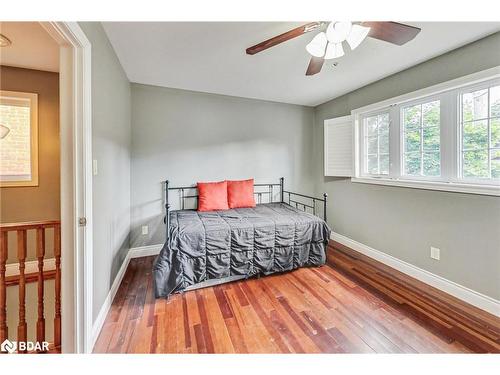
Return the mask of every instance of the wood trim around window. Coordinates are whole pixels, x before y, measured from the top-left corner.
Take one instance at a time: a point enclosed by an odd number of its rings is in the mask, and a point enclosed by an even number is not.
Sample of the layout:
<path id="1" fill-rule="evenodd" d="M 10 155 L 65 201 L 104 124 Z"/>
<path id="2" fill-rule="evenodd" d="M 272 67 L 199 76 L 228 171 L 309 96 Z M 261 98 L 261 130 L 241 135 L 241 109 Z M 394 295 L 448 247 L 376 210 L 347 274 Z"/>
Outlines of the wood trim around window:
<path id="1" fill-rule="evenodd" d="M 39 182 L 38 175 L 38 145 L 39 141 L 38 136 L 38 94 L 34 93 L 0 90 L 0 102 L 9 101 L 18 99 L 29 100 L 30 106 L 30 134 L 31 142 L 30 140 L 31 147 L 30 151 L 31 163 L 31 180 L 1 180 L 0 176 L 0 187 L 29 187 L 38 186 Z"/>

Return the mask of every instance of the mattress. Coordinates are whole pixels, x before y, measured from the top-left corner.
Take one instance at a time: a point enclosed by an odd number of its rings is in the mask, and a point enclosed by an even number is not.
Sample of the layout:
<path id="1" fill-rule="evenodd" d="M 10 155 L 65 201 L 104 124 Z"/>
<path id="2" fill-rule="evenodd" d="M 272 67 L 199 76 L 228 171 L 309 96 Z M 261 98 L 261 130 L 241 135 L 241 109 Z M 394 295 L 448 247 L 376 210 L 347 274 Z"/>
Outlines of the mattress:
<path id="1" fill-rule="evenodd" d="M 243 208 L 220 211 L 200 212 L 193 210 L 171 211 L 170 216 L 169 237 L 155 261 L 153 272 L 156 297 L 166 297 L 172 293 L 181 292 L 191 286 L 213 279 L 220 279 L 238 275 L 248 277 L 283 272 L 306 266 L 320 266 L 326 262 L 326 248 L 330 234 L 330 229 L 324 220 L 314 215 L 299 210 L 285 203 L 258 204 L 255 208 Z"/>

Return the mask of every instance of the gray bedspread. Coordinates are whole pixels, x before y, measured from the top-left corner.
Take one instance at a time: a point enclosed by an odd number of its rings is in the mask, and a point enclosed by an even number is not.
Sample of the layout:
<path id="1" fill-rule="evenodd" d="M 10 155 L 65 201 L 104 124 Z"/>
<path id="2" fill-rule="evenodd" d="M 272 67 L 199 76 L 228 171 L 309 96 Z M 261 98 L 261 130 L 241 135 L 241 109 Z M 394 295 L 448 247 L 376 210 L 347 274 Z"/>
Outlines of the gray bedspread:
<path id="1" fill-rule="evenodd" d="M 180 292 L 192 285 L 212 279 L 218 279 L 236 275 L 249 277 L 260 274 L 265 275 L 286 271 L 305 266 L 319 266 L 325 263 L 326 257 L 325 249 L 330 235 L 330 229 L 322 219 L 282 203 L 259 204 L 254 208 L 233 209 L 222 211 L 200 212 L 194 210 L 172 211 L 170 217 L 169 239 L 154 262 L 155 297 L 165 297 L 172 293 Z"/>

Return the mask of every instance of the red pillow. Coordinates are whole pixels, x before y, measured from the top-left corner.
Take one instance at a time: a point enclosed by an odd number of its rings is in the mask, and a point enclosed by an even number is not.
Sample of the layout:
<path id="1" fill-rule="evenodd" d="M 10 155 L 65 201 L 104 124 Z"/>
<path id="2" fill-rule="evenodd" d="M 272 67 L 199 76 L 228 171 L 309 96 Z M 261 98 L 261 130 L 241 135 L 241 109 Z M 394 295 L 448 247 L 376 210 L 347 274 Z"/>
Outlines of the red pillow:
<path id="1" fill-rule="evenodd" d="M 228 203 L 230 208 L 236 208 L 255 207 L 256 205 L 254 197 L 254 179 L 247 179 L 249 180 L 233 181 L 227 181 L 227 189 Z"/>
<path id="2" fill-rule="evenodd" d="M 228 207 L 227 192 L 227 181 L 222 181 L 220 182 L 198 182 L 197 185 L 199 195 L 198 202 L 198 211 L 226 210 L 230 208 Z"/>

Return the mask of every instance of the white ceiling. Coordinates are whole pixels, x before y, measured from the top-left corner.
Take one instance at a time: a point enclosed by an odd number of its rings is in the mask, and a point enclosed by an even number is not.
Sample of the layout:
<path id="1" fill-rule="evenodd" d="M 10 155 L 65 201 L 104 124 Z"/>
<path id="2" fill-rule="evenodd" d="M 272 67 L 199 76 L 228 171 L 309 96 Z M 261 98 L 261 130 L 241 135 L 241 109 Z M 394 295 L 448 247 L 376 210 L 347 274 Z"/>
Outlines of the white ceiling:
<path id="1" fill-rule="evenodd" d="M 246 48 L 302 24 L 290 22 L 191 22 L 104 22 L 103 26 L 130 81 L 139 83 L 289 103 L 314 106 L 478 39 L 500 30 L 500 23 L 459 22 L 408 22 L 423 29 L 415 39 L 403 46 L 397 46 L 368 37 L 356 50 L 347 52 L 345 56 L 337 60 L 338 66 L 332 67 L 333 59 L 326 63 L 319 74 L 308 77 L 304 74 L 310 58 L 304 47 L 315 36 L 314 32 L 299 37 L 252 56 L 244 54 Z"/>
<path id="2" fill-rule="evenodd" d="M 12 44 L 9 47 L 0 47 L 0 61 L 1 65 L 5 65 L 46 71 L 59 72 L 59 46 L 38 22 L 0 22 L 0 33 L 4 35 L 11 40 Z"/>

